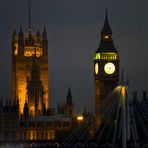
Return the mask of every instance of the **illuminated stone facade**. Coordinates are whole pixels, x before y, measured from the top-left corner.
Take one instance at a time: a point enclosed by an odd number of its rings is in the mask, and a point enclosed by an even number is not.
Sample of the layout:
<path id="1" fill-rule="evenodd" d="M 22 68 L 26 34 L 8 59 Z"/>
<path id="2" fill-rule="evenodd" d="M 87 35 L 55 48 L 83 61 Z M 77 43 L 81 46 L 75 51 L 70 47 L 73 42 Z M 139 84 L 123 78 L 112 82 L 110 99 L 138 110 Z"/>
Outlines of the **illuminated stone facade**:
<path id="1" fill-rule="evenodd" d="M 118 52 L 114 46 L 112 36 L 112 31 L 109 24 L 108 19 L 107 13 L 106 11 L 106 16 L 103 28 L 101 34 L 101 39 L 99 47 L 96 51 L 94 59 L 94 68 L 95 86 L 95 122 L 96 126 L 101 126 L 99 125 L 103 122 L 105 115 L 105 113 L 106 109 L 105 104 L 111 104 L 111 101 L 113 100 L 106 101 L 105 98 L 116 86 L 118 84 L 119 78 L 119 56 Z"/>
<path id="2" fill-rule="evenodd" d="M 0 103 L 0 147 L 4 147 L 1 145 L 5 143 L 23 142 L 30 141 L 35 140 L 33 141 L 46 140 L 54 140 L 58 138 L 59 133 L 63 133 L 69 130 L 72 126 L 72 121 L 71 116 L 64 115 L 48 116 L 49 115 L 43 116 L 34 117 L 24 116 L 19 116 L 19 103 L 17 100 L 16 104 L 12 104 L 10 101 L 6 101 L 5 105 L 2 100 L 1 98 Z"/>
<path id="3" fill-rule="evenodd" d="M 58 137 L 57 133 L 62 131 L 66 131 L 70 129 L 72 126 L 71 118 L 68 116 L 39 116 L 41 117 L 27 118 L 29 119 L 22 118 L 20 121 L 20 141 L 24 141 L 29 140 L 27 141 L 34 140 L 51 140 L 58 139 L 55 137 Z"/>
<path id="4" fill-rule="evenodd" d="M 12 102 L 15 102 L 17 98 L 18 100 L 19 98 L 19 103 L 20 107 L 19 109 L 21 115 L 23 112 L 23 110 L 25 102 L 28 98 L 27 93 L 27 79 L 29 79 L 31 74 L 31 69 L 33 61 L 33 58 L 35 50 L 36 50 L 37 62 L 40 67 L 40 79 L 42 83 L 44 90 L 44 100 L 46 108 L 48 108 L 48 45 L 47 34 L 45 28 L 44 29 L 42 36 L 42 38 L 40 34 L 38 29 L 36 35 L 32 35 L 31 29 L 30 28 L 26 35 L 25 36 L 23 32 L 21 27 L 20 30 L 18 34 L 17 34 L 15 28 L 14 30 L 12 40 Z"/>
<path id="5" fill-rule="evenodd" d="M 43 115 L 46 110 L 45 102 L 44 97 L 44 88 L 40 79 L 40 68 L 37 62 L 37 58 L 36 54 L 37 54 L 35 50 L 35 55 L 34 53 L 32 68 L 31 66 L 30 78 L 27 79 L 27 99 L 25 103 L 25 106 L 28 101 L 28 112 L 29 116 L 33 117 L 35 116 L 39 116 Z"/>

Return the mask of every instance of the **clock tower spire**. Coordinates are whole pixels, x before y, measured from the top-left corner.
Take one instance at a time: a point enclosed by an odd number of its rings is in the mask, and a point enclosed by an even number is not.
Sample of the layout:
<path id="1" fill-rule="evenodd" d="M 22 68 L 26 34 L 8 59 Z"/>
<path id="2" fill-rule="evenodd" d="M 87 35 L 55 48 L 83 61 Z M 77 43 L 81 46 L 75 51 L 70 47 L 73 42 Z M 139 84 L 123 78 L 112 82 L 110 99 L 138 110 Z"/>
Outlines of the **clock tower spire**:
<path id="1" fill-rule="evenodd" d="M 28 11 L 29 21 L 28 28 L 29 26 L 29 31 L 31 31 L 31 4 L 30 0 L 28 0 Z"/>
<path id="2" fill-rule="evenodd" d="M 118 52 L 115 47 L 113 41 L 112 36 L 112 32 L 108 19 L 108 13 L 106 9 L 106 14 L 104 24 L 101 33 L 100 45 L 99 46 L 95 53 L 94 62 L 94 68 L 95 86 L 95 118 L 96 126 L 100 126 L 100 125 L 103 121 L 106 115 L 105 112 L 105 108 L 104 104 L 110 104 L 111 102 L 111 100 L 107 100 L 105 99 L 110 92 L 117 86 L 119 79 L 119 56 Z M 109 102 L 104 102 L 107 101 Z"/>
<path id="3" fill-rule="evenodd" d="M 106 14 L 104 24 L 102 31 L 102 33 L 107 33 L 112 34 L 112 32 L 108 19 L 108 10 L 106 8 Z"/>

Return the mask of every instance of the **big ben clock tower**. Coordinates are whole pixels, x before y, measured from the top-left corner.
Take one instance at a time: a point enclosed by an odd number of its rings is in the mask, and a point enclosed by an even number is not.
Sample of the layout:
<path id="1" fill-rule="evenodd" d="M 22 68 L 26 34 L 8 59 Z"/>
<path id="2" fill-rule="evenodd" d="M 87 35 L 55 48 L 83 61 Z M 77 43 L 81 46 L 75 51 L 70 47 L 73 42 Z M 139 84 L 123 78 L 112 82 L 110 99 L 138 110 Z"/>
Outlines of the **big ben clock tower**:
<path id="1" fill-rule="evenodd" d="M 104 113 L 106 108 L 105 108 L 104 104 L 107 103 L 111 103 L 109 102 L 104 102 L 110 100 L 105 99 L 110 92 L 117 86 L 119 79 L 119 56 L 118 52 L 114 46 L 112 36 L 112 32 L 111 28 L 109 24 L 107 10 L 104 24 L 103 28 L 101 32 L 101 38 L 99 48 L 96 50 L 94 60 L 94 68 L 95 86 L 95 120 L 96 126 L 100 126 L 101 123 L 104 119 L 105 114 Z"/>

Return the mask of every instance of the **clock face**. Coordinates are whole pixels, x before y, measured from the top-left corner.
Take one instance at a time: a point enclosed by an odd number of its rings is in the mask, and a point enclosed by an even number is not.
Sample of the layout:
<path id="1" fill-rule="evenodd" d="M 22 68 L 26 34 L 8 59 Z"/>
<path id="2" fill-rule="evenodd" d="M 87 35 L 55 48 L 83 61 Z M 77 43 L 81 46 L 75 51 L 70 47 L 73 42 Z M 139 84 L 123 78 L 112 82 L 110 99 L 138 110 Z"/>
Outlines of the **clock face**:
<path id="1" fill-rule="evenodd" d="M 109 74 L 113 74 L 115 71 L 115 65 L 113 63 L 109 62 L 105 64 L 104 69 L 105 73 Z"/>
<path id="2" fill-rule="evenodd" d="M 95 74 L 97 75 L 99 72 L 99 67 L 98 63 L 95 63 Z"/>

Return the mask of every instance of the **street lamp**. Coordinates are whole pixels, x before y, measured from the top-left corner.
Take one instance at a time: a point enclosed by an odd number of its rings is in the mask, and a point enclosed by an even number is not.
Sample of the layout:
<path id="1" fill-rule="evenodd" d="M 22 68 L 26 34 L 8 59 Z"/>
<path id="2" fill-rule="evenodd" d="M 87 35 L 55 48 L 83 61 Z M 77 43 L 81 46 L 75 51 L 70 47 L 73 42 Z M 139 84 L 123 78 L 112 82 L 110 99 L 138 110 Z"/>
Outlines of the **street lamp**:
<path id="1" fill-rule="evenodd" d="M 83 121 L 84 117 L 82 115 L 78 115 L 80 116 L 77 116 L 77 121 L 79 122 Z"/>

